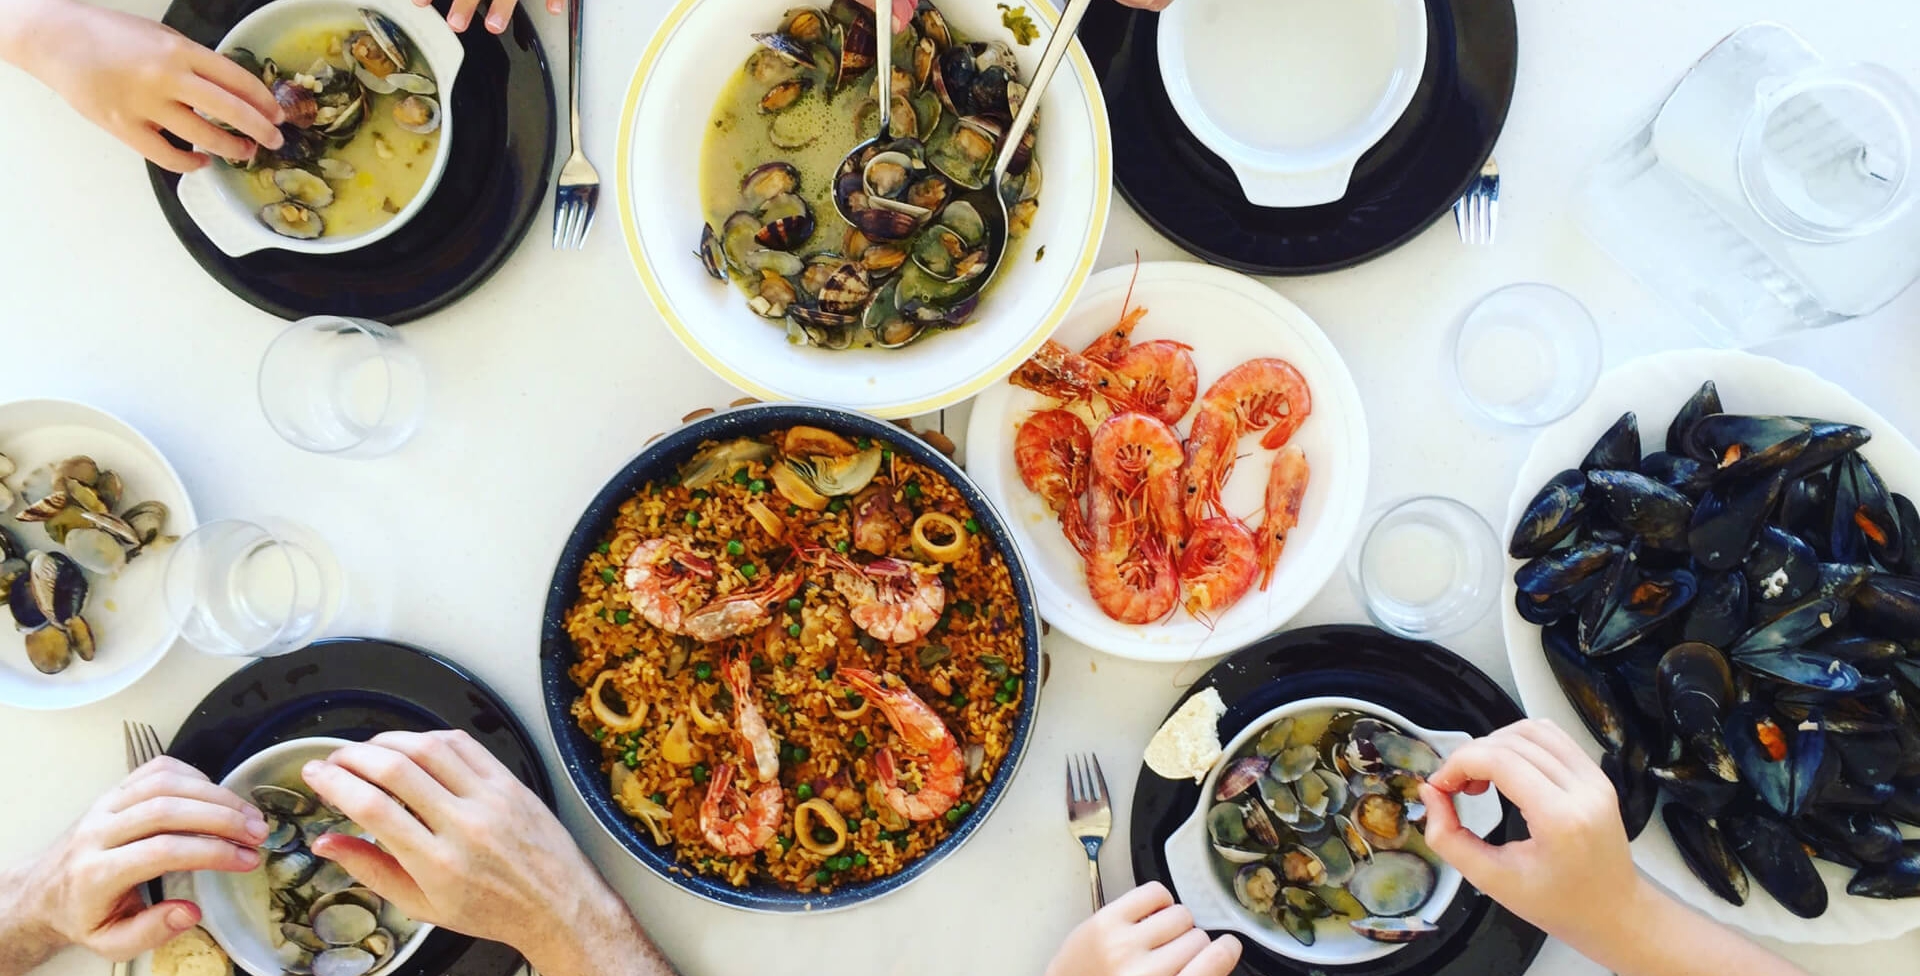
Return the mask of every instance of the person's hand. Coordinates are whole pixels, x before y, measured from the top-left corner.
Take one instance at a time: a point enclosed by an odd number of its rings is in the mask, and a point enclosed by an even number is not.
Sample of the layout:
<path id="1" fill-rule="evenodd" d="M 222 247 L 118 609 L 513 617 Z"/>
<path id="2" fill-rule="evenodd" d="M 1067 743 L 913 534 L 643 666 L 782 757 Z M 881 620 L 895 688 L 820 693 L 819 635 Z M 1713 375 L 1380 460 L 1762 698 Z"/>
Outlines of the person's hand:
<path id="1" fill-rule="evenodd" d="M 381 846 L 334 832 L 315 839 L 313 852 L 339 863 L 347 872 L 412 917 L 473 936 L 503 942 L 521 951 L 543 973 L 566 976 L 604 971 L 592 954 L 604 944 L 638 934 L 624 907 L 602 881 L 551 811 L 486 749 L 463 731 L 391 732 L 337 750 L 326 760 L 307 763 L 302 777 L 328 803 L 377 839 Z"/>
<path id="2" fill-rule="evenodd" d="M 500 34 L 506 30 L 518 0 L 484 0 L 486 4 L 485 29 L 491 33 Z M 483 0 L 453 0 L 447 19 L 449 26 L 458 33 L 464 31 L 470 26 L 474 13 L 481 7 Z M 566 0 L 546 0 L 546 8 L 549 13 L 557 15 L 565 11 Z M 433 0 L 414 0 L 416 6 L 430 6 Z"/>
<path id="3" fill-rule="evenodd" d="M 277 127 L 285 115 L 261 80 L 237 64 L 155 21 L 70 0 L 44 0 L 26 5 L 18 21 L 6 28 L 8 56 L 57 92 L 81 114 L 162 168 L 183 173 L 207 164 L 205 153 L 182 150 L 165 140 L 162 129 L 212 153 L 231 158 L 248 158 L 256 143 L 275 149 L 284 141 Z M 222 129 L 216 122 L 234 127 L 240 134 Z"/>
<path id="4" fill-rule="evenodd" d="M 1542 929 L 1576 942 L 1594 927 L 1628 915 L 1623 909 L 1642 893 L 1612 785 L 1603 772 L 1565 731 L 1547 721 L 1527 719 L 1457 749 L 1420 790 L 1429 815 L 1424 837 L 1431 848 L 1480 890 Z M 1460 825 L 1450 794 L 1483 792 L 1491 785 L 1520 808 L 1532 837 L 1498 846 L 1490 845 Z M 1610 906 L 1608 911 L 1594 911 L 1593 905 Z"/>
<path id="5" fill-rule="evenodd" d="M 1191 912 L 1175 903 L 1168 890 L 1158 882 L 1149 882 L 1113 901 L 1072 930 L 1045 972 L 1045 976 L 1228 976 L 1241 956 L 1242 946 L 1231 934 L 1211 940 L 1205 931 L 1195 928 Z"/>
<path id="6" fill-rule="evenodd" d="M 147 907 L 136 888 L 165 872 L 208 870 L 245 872 L 261 863 L 255 845 L 265 839 L 267 828 L 261 812 L 192 767 L 166 756 L 146 763 L 98 800 L 51 849 L 21 872 L 29 893 L 26 902 L 57 945 L 81 945 L 115 961 L 131 959 L 199 923 L 200 911 L 191 901 L 169 900 Z"/>
<path id="7" fill-rule="evenodd" d="M 918 10 L 918 0 L 892 0 L 893 27 L 894 33 L 899 33 L 907 29 Z M 861 4 L 870 10 L 875 9 L 875 0 L 858 0 Z"/>
<path id="8" fill-rule="evenodd" d="M 1132 7 L 1154 11 L 1164 10 L 1173 0 L 1116 0 L 1121 4 Z"/>

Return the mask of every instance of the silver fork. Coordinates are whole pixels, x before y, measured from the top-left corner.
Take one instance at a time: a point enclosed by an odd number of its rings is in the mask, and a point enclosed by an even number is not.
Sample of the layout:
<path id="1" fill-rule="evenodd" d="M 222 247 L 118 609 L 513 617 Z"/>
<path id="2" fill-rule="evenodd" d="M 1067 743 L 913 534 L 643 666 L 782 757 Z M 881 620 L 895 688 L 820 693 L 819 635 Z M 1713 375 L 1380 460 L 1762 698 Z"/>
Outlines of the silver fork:
<path id="1" fill-rule="evenodd" d="M 584 0 L 569 0 L 569 91 L 571 122 L 572 152 L 562 169 L 556 186 L 553 249 L 581 249 L 594 219 L 600 182 L 597 172 L 584 155 L 582 147 L 579 103 L 583 12 Z"/>
<path id="2" fill-rule="evenodd" d="M 146 723 L 123 720 L 123 734 L 126 764 L 129 773 L 164 753 L 164 749 L 155 729 Z M 132 964 L 128 961 L 118 961 L 113 964 L 113 976 L 130 976 Z"/>
<path id="3" fill-rule="evenodd" d="M 1098 858 L 1100 850 L 1111 829 L 1112 819 L 1109 792 L 1096 755 L 1088 754 L 1067 757 L 1066 797 L 1070 833 L 1084 847 L 1089 860 L 1090 882 L 1093 908 L 1097 912 L 1105 903 Z"/>
<path id="4" fill-rule="evenodd" d="M 1500 187 L 1499 170 L 1496 160 L 1490 155 L 1473 182 L 1454 206 L 1457 227 L 1462 242 L 1469 244 L 1492 245 L 1497 230 L 1499 191 Z"/>

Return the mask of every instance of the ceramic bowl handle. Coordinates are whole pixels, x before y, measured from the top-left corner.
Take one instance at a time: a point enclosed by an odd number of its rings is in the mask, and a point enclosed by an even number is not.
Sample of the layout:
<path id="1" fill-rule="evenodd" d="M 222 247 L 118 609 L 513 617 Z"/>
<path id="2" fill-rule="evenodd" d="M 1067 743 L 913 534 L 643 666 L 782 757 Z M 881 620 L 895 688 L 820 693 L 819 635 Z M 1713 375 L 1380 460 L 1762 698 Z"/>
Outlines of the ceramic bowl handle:
<path id="1" fill-rule="evenodd" d="M 1221 884 L 1213 874 L 1209 844 L 1204 827 L 1206 804 L 1202 806 L 1169 836 L 1164 845 L 1168 877 L 1175 889 L 1178 900 L 1190 910 L 1197 928 L 1217 930 L 1238 928 L 1240 916 L 1236 906 L 1225 900 L 1232 893 L 1223 894 Z"/>
<path id="2" fill-rule="evenodd" d="M 184 175 L 178 181 L 176 193 L 182 208 L 206 237 L 223 253 L 231 257 L 240 257 L 262 249 L 268 245 L 260 236 L 269 232 L 251 215 L 243 214 L 238 205 L 228 199 L 229 194 L 216 183 L 222 177 L 215 170 L 223 164 L 216 161 Z"/>
<path id="3" fill-rule="evenodd" d="M 1278 172 L 1258 169 L 1244 163 L 1228 160 L 1248 201 L 1257 206 L 1276 208 L 1299 208 L 1322 205 L 1338 201 L 1346 194 L 1354 167 L 1359 159 L 1357 154 L 1352 158 L 1341 160 L 1319 170 Z"/>

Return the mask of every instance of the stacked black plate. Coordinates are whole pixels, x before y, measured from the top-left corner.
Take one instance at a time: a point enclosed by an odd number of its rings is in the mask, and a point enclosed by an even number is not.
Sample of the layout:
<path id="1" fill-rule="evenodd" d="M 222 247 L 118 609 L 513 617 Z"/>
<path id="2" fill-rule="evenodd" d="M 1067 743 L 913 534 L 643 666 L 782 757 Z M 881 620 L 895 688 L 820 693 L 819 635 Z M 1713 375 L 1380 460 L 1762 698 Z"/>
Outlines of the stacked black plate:
<path id="1" fill-rule="evenodd" d="M 260 660 L 234 673 L 209 693 L 178 730 L 167 752 L 218 781 L 250 755 L 278 742 L 318 735 L 361 741 L 389 730 L 422 731 L 465 729 L 551 806 L 555 800 L 533 741 L 509 709 L 475 677 L 446 660 L 421 649 L 389 641 L 353 638 L 321 641 L 285 656 Z M 515 949 L 437 928 L 392 976 L 515 976 L 524 963 Z"/>
<path id="2" fill-rule="evenodd" d="M 1413 100 L 1393 129 L 1357 163 L 1347 195 L 1331 205 L 1293 209 L 1262 208 L 1248 202 L 1228 165 L 1193 137 L 1173 107 L 1161 81 L 1157 44 L 1159 14 L 1107 2 L 1094 4 L 1077 32 L 1100 78 L 1111 122 L 1115 182 L 1121 193 L 1150 224 L 1185 249 L 1210 262 L 1255 274 L 1299 275 L 1330 271 L 1365 261 L 1398 247 L 1450 210 L 1485 163 L 1504 124 L 1514 88 L 1517 59 L 1517 35 L 1513 0 L 1428 0 L 1429 46 L 1425 70 Z"/>
<path id="3" fill-rule="evenodd" d="M 1396 637 L 1369 626 L 1324 626 L 1281 633 L 1243 649 L 1217 664 L 1189 689 L 1174 706 L 1206 688 L 1216 688 L 1229 709 L 1219 724 L 1220 739 L 1226 742 L 1259 716 L 1293 700 L 1322 696 L 1341 696 L 1377 703 L 1427 728 L 1465 731 L 1478 737 L 1525 717 L 1517 704 L 1485 674 L 1446 648 Z M 1544 942 L 1546 935 L 1465 884 L 1440 921 L 1442 934 L 1412 943 L 1375 962 L 1349 967 L 1317 967 L 1294 962 L 1242 938 L 1245 950 L 1237 972 L 1259 976 L 1506 976 L 1523 974 Z M 1128 841 L 1137 882 L 1160 881 L 1172 890 L 1164 852 L 1165 840 L 1191 815 L 1200 799 L 1197 783 L 1164 779 L 1142 765 L 1134 793 Z M 1506 802 L 1503 822 L 1486 840 L 1496 844 L 1528 836 L 1520 811 Z"/>
<path id="4" fill-rule="evenodd" d="M 445 170 L 427 203 L 401 228 L 375 243 L 343 254 L 319 255 L 269 249 L 234 258 L 215 247 L 180 206 L 175 190 L 179 176 L 149 165 L 150 181 L 170 226 L 198 263 L 220 284 L 261 310 L 288 319 L 323 313 L 369 318 L 389 324 L 405 323 L 445 307 L 480 286 L 510 255 L 540 211 L 551 178 L 557 125 L 552 79 L 533 22 L 524 8 L 515 11 L 509 30 L 497 37 L 477 25 L 461 35 L 466 57 L 448 99 L 447 112 L 459 118 Z M 268 0 L 174 0 L 162 22 L 200 43 L 214 47 L 238 21 Z M 451 0 L 437 0 L 443 12 Z"/>

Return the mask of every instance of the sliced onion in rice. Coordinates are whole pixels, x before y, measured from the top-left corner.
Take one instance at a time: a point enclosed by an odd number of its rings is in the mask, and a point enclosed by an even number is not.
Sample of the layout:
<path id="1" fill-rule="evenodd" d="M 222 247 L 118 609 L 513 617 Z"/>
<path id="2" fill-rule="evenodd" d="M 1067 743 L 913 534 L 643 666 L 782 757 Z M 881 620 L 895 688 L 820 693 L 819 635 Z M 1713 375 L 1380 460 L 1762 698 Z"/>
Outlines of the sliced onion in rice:
<path id="1" fill-rule="evenodd" d="M 600 673 L 591 687 L 588 695 L 594 715 L 609 731 L 617 733 L 632 732 L 642 727 L 648 712 L 647 702 L 632 703 L 628 701 L 625 695 L 609 681 L 615 676 L 615 670 L 610 669 Z"/>
<path id="2" fill-rule="evenodd" d="M 634 772 L 622 763 L 614 763 L 610 778 L 610 783 L 616 804 L 647 828 L 656 844 L 663 846 L 671 846 L 672 838 L 664 829 L 664 825 L 671 817 L 669 811 L 648 797 Z"/>
<path id="3" fill-rule="evenodd" d="M 976 776 L 984 764 L 985 752 L 984 747 L 978 743 L 969 743 L 964 748 L 963 752 L 966 760 L 968 777 Z"/>
<path id="4" fill-rule="evenodd" d="M 705 733 L 710 734 L 715 734 L 723 732 L 727 729 L 727 724 L 721 716 L 705 714 L 699 704 L 697 695 L 690 693 L 688 702 L 690 715 L 693 719 L 695 726 Z"/>
<path id="5" fill-rule="evenodd" d="M 814 797 L 799 805 L 794 813 L 794 830 L 799 843 L 809 851 L 821 856 L 831 856 L 839 853 L 846 845 L 848 829 L 845 819 L 833 805 L 822 797 Z M 812 835 L 815 824 L 827 827 L 836 837 L 831 843 L 822 844 Z"/>
<path id="6" fill-rule="evenodd" d="M 756 499 L 749 499 L 744 502 L 744 507 L 766 533 L 776 541 L 785 538 L 785 524 L 774 512 Z"/>
<path id="7" fill-rule="evenodd" d="M 928 558 L 940 563 L 953 563 L 964 557 L 968 549 L 967 537 L 963 525 L 956 519 L 941 512 L 929 512 L 918 516 L 912 527 L 911 536 L 915 549 Z"/>
<path id="8" fill-rule="evenodd" d="M 661 743 L 660 750 L 662 757 L 677 765 L 690 766 L 697 762 L 700 754 L 699 750 L 689 737 L 685 716 L 675 720 Z"/>

